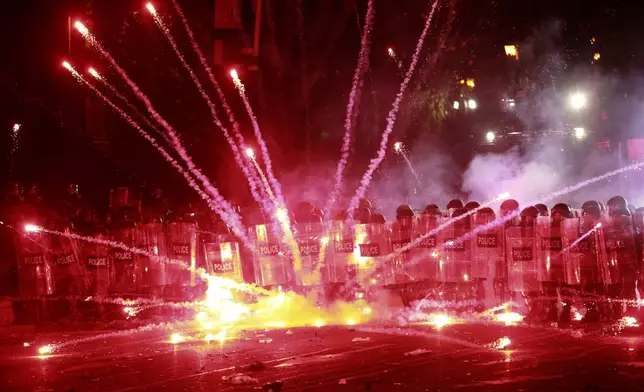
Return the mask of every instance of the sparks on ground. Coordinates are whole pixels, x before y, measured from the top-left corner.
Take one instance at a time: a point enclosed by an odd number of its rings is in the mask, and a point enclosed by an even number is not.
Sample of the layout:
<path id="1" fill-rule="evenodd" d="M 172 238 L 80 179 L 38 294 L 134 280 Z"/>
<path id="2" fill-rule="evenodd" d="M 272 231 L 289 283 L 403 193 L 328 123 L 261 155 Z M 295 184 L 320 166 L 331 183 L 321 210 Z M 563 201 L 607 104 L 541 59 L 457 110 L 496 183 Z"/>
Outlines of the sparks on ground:
<path id="1" fill-rule="evenodd" d="M 498 322 L 501 322 L 508 326 L 512 325 L 516 325 L 524 319 L 524 316 L 518 313 L 507 311 L 509 312 L 503 312 L 496 315 L 495 317 Z"/>
<path id="2" fill-rule="evenodd" d="M 42 346 L 38 349 L 38 353 L 41 355 L 45 355 L 50 354 L 54 351 L 54 346 L 50 344 Z"/>
<path id="3" fill-rule="evenodd" d="M 439 314 L 431 314 L 428 322 L 429 324 L 434 326 L 439 329 L 445 326 L 453 323 L 454 321 L 451 317 L 446 314 L 439 313 Z"/>
<path id="4" fill-rule="evenodd" d="M 170 343 L 174 344 L 178 344 L 184 341 L 185 341 L 185 337 L 182 334 L 178 333 L 173 333 L 170 337 Z"/>

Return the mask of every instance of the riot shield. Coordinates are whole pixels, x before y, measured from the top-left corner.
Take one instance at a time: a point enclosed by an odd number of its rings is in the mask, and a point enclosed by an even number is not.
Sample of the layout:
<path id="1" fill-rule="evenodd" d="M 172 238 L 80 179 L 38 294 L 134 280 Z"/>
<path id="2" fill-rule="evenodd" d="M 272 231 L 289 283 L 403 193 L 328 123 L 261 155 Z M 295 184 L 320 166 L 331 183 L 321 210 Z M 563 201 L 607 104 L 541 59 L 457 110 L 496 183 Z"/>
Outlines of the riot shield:
<path id="1" fill-rule="evenodd" d="M 325 265 L 321 268 L 322 278 L 324 282 L 328 284 L 337 283 L 345 283 L 356 278 L 356 274 L 354 255 L 355 244 L 354 239 L 355 238 L 352 226 L 343 221 L 340 220 L 331 222 L 331 236 L 328 247 L 328 257 L 325 258 Z"/>
<path id="2" fill-rule="evenodd" d="M 110 254 L 110 249 L 104 245 L 88 242 L 81 243 L 81 253 L 89 282 L 88 290 L 90 295 L 107 295 L 113 283 L 114 276 L 113 265 L 113 261 Z M 108 240 L 105 236 L 99 235 L 95 238 L 99 239 Z"/>
<path id="3" fill-rule="evenodd" d="M 196 283 L 196 224 L 192 223 L 176 222 L 168 223 L 166 227 L 169 246 L 169 259 L 167 267 L 167 275 L 168 283 L 176 287 L 187 286 L 194 286 Z"/>
<path id="4" fill-rule="evenodd" d="M 261 224 L 250 227 L 249 232 L 250 236 L 253 240 L 256 248 L 255 257 L 255 266 L 256 282 L 262 286 L 287 286 L 295 283 L 295 278 L 292 260 L 289 256 L 290 252 L 284 246 L 281 241 L 281 232 L 274 233 L 269 224 Z M 279 227 L 274 229 L 278 231 Z"/>
<path id="5" fill-rule="evenodd" d="M 505 228 L 506 240 L 506 252 L 508 284 L 508 289 L 513 292 L 535 292 L 540 290 L 541 286 L 538 280 L 537 274 L 535 229 L 532 227 L 525 227 L 511 226 Z"/>
<path id="6" fill-rule="evenodd" d="M 20 234 L 18 241 L 18 280 L 20 294 L 25 297 L 52 295 L 55 291 L 55 286 L 52 268 L 52 255 L 51 250 L 50 237 L 43 233 L 34 233 Z"/>
<path id="7" fill-rule="evenodd" d="M 457 221 L 449 225 L 440 231 L 438 237 L 442 250 L 439 255 L 439 281 L 446 283 L 468 282 L 471 278 L 471 262 L 472 258 L 471 239 L 462 238 L 471 231 Z"/>
<path id="8" fill-rule="evenodd" d="M 322 253 L 323 240 L 324 234 L 324 225 L 320 222 L 310 222 L 308 223 L 300 223 L 294 224 L 294 235 L 299 248 L 301 260 L 301 271 L 295 271 L 297 282 L 305 286 L 312 286 L 321 284 L 320 273 L 320 268 L 324 263 L 323 257 L 325 257 L 325 253 Z"/>
<path id="9" fill-rule="evenodd" d="M 205 259 L 209 273 L 234 280 L 238 282 L 243 282 L 239 244 L 227 236 L 219 235 L 215 241 L 203 242 Z"/>
<path id="10" fill-rule="evenodd" d="M 52 244 L 54 263 L 53 271 L 57 295 L 79 295 L 87 292 L 88 280 L 85 269 L 81 263 L 80 247 L 80 243 L 76 240 L 61 236 L 54 236 L 52 239 Z"/>
<path id="11" fill-rule="evenodd" d="M 614 216 L 603 219 L 601 230 L 603 232 L 604 246 L 606 258 L 602 264 L 602 277 L 605 284 L 632 283 L 638 280 L 640 272 L 639 266 L 638 253 L 636 247 L 636 240 L 634 227 L 629 217 Z"/>
<path id="12" fill-rule="evenodd" d="M 472 264 L 471 273 L 473 279 L 492 279 L 496 278 L 501 279 L 505 279 L 503 228 L 501 225 L 487 229 L 478 231 L 471 241 L 472 249 Z M 476 226 L 483 226 L 495 219 L 488 219 L 484 216 L 479 217 L 478 214 L 474 218 Z"/>
<path id="13" fill-rule="evenodd" d="M 565 278 L 566 284 L 574 286 L 583 286 L 593 285 L 601 283 L 600 268 L 600 254 L 599 247 L 597 222 L 589 216 L 578 218 L 569 218 L 562 221 L 562 238 L 565 251 L 563 255 L 565 267 Z"/>
<path id="14" fill-rule="evenodd" d="M 436 283 L 439 279 L 439 263 L 437 247 L 438 246 L 436 229 L 447 220 L 439 216 L 423 214 L 417 217 L 413 227 L 413 237 L 415 244 L 412 254 L 412 267 L 413 275 L 416 280 L 422 280 Z"/>
<path id="15" fill-rule="evenodd" d="M 356 277 L 358 284 L 364 287 L 378 283 L 378 275 L 382 275 L 383 272 L 382 257 L 390 252 L 389 243 L 389 236 L 390 231 L 386 224 L 376 223 L 371 223 L 367 224 L 354 224 L 356 248 L 354 254 Z"/>
<path id="16" fill-rule="evenodd" d="M 134 261 L 134 254 L 132 251 L 119 248 L 111 248 L 110 251 L 114 269 L 114 281 L 110 291 L 115 293 L 130 294 L 136 292 L 137 284 L 137 276 L 136 265 Z M 128 247 L 132 247 L 134 243 L 134 227 L 130 228 L 125 228 L 109 230 L 111 240 L 123 244 Z"/>
<path id="17" fill-rule="evenodd" d="M 133 242 L 135 247 L 146 251 L 155 256 L 153 258 L 138 253 L 133 255 L 137 277 L 137 291 L 141 293 L 160 293 L 163 286 L 167 285 L 166 272 L 166 264 L 167 252 L 165 230 L 163 224 L 159 223 L 148 223 L 146 224 L 136 224 L 134 231 L 134 235 Z"/>
<path id="18" fill-rule="evenodd" d="M 565 280 L 563 254 L 563 246 L 561 226 L 560 222 L 552 221 L 550 217 L 537 217 L 536 232 L 536 257 L 538 272 L 538 278 L 540 282 L 559 282 L 563 283 Z"/>

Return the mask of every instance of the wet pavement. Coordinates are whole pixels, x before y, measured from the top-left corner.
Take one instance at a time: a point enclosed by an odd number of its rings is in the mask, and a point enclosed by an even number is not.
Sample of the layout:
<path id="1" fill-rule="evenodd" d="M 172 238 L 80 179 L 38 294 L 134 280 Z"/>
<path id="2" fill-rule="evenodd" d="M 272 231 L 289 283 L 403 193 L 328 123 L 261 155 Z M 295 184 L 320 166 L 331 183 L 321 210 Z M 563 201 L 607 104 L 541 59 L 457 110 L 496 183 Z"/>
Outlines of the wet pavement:
<path id="1" fill-rule="evenodd" d="M 644 342 L 640 328 L 629 328 L 617 334 L 599 333 L 600 327 L 585 330 L 469 323 L 449 325 L 439 329 L 426 325 L 400 328 L 379 326 L 301 328 L 260 331 L 241 331 L 223 343 L 188 340 L 179 344 L 170 344 L 168 327 L 130 333 L 93 332 L 68 334 L 56 333 L 35 335 L 30 333 L 5 334 L 0 337 L 0 391 L 226 391 L 230 390 L 315 391 L 343 390 L 352 391 L 442 391 L 453 390 L 510 391 L 547 390 L 555 391 L 638 390 L 644 388 Z M 37 356 L 37 348 L 45 344 L 68 342 L 51 355 Z"/>

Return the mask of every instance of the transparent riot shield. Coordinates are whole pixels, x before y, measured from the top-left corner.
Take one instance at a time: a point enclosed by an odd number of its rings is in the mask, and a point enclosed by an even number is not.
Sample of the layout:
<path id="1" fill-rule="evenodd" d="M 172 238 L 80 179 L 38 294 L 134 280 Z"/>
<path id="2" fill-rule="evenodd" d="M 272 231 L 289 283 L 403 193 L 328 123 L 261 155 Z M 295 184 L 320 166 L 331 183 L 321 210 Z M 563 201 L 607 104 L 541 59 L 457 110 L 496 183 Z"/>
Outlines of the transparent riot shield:
<path id="1" fill-rule="evenodd" d="M 593 285 L 601 283 L 600 268 L 600 254 L 598 236 L 598 227 L 596 227 L 597 222 L 590 216 L 585 217 L 564 219 L 561 226 L 564 251 L 563 255 L 565 268 L 565 278 L 566 284 L 573 286 L 583 286 Z"/>
<path id="2" fill-rule="evenodd" d="M 76 240 L 61 236 L 54 236 L 52 239 L 52 244 L 54 264 L 53 271 L 57 295 L 79 295 L 87 292 L 88 280 L 85 269 L 81 263 L 80 247 L 80 243 Z"/>
<path id="3" fill-rule="evenodd" d="M 414 227 L 415 221 L 414 217 L 403 217 L 391 223 L 391 246 L 393 255 L 393 259 L 387 262 L 388 270 L 386 276 L 393 276 L 393 279 L 387 279 L 389 284 L 400 284 L 415 281 L 417 273 L 416 268 L 418 261 L 414 258 L 415 254 L 414 250 L 411 246 L 411 242 L 414 235 Z"/>
<path id="4" fill-rule="evenodd" d="M 130 294 L 136 292 L 137 284 L 137 276 L 136 265 L 134 259 L 134 254 L 132 251 L 119 248 L 111 248 L 110 251 L 113 262 L 114 274 L 114 281 L 110 291 L 115 293 Z M 123 244 L 128 247 L 132 247 L 134 243 L 134 227 L 109 230 L 110 240 Z"/>
<path id="5" fill-rule="evenodd" d="M 209 273 L 234 280 L 238 282 L 243 282 L 239 244 L 229 236 L 219 235 L 215 241 L 208 241 L 203 243 L 205 259 L 207 268 L 206 268 Z"/>
<path id="6" fill-rule="evenodd" d="M 358 284 L 364 287 L 378 283 L 378 276 L 383 274 L 382 256 L 386 255 L 390 252 L 389 241 L 390 230 L 386 224 L 376 223 L 354 225 L 356 250 L 354 250 L 355 272 L 356 280 Z"/>
<path id="7" fill-rule="evenodd" d="M 110 249 L 104 245 L 87 242 L 81 244 L 81 253 L 89 282 L 88 290 L 90 295 L 107 295 L 114 279 L 113 262 L 110 253 Z M 94 237 L 98 239 L 108 240 L 107 236 L 99 235 Z"/>
<path id="8" fill-rule="evenodd" d="M 439 279 L 441 282 L 448 283 L 468 282 L 471 278 L 471 265 L 472 258 L 471 239 L 462 238 L 471 231 L 457 221 L 441 230 L 438 237 L 441 244 L 442 250 L 439 254 Z"/>
<path id="9" fill-rule="evenodd" d="M 439 263 L 437 247 L 438 247 L 437 236 L 438 235 L 437 228 L 446 221 L 446 218 L 427 214 L 423 214 L 418 216 L 414 223 L 413 230 L 414 248 L 412 260 L 413 276 L 418 280 L 422 280 L 436 283 L 439 279 Z"/>
<path id="10" fill-rule="evenodd" d="M 250 227 L 249 233 L 254 242 L 256 248 L 255 257 L 255 266 L 256 282 L 262 286 L 288 286 L 295 284 L 295 277 L 293 263 L 289 255 L 290 253 L 281 242 L 281 234 L 275 233 L 271 229 L 266 223 Z"/>
<path id="11" fill-rule="evenodd" d="M 174 222 L 168 223 L 166 227 L 169 245 L 169 256 L 170 260 L 167 266 L 167 278 L 169 283 L 175 287 L 188 286 L 194 286 L 196 283 L 196 246 L 197 228 L 195 223 Z"/>
<path id="12" fill-rule="evenodd" d="M 563 246 L 561 226 L 560 222 L 552 221 L 550 217 L 538 217 L 536 227 L 536 257 L 538 272 L 538 278 L 540 282 L 559 282 L 563 283 L 565 280 L 563 254 Z"/>
<path id="13" fill-rule="evenodd" d="M 52 264 L 51 244 L 50 237 L 43 233 L 29 233 L 20 235 L 18 241 L 18 277 L 19 291 L 22 296 L 27 297 L 51 295 L 55 293 L 55 285 Z"/>
<path id="14" fill-rule="evenodd" d="M 149 223 L 145 224 L 136 224 L 134 231 L 134 235 L 133 242 L 135 247 L 146 251 L 156 257 L 151 257 L 141 254 L 134 254 L 135 270 L 137 274 L 137 291 L 141 293 L 160 293 L 163 287 L 168 284 L 166 277 L 166 259 L 168 255 L 166 244 L 165 227 L 160 223 Z"/>
<path id="15" fill-rule="evenodd" d="M 638 280 L 640 273 L 638 254 L 636 246 L 636 233 L 630 217 L 608 217 L 603 220 L 601 230 L 603 233 L 604 247 L 606 258 L 602 264 L 602 277 L 605 284 L 632 283 Z"/>
<path id="16" fill-rule="evenodd" d="M 496 278 L 505 279 L 504 269 L 503 226 L 498 226 L 479 231 L 471 238 L 472 252 L 472 262 L 471 273 L 473 279 L 492 279 Z M 474 216 L 475 226 L 483 226 L 495 219 L 492 218 Z"/>
<path id="17" fill-rule="evenodd" d="M 535 231 L 533 227 L 525 227 L 511 226 L 505 228 L 506 240 L 506 252 L 508 284 L 508 289 L 513 292 L 534 292 L 539 291 L 541 286 L 537 276 L 536 247 Z"/>
<path id="18" fill-rule="evenodd" d="M 320 222 L 310 222 L 308 223 L 300 223 L 294 224 L 294 235 L 300 252 L 301 262 L 301 271 L 295 271 L 298 282 L 305 286 L 314 286 L 321 284 L 320 268 L 324 263 L 325 253 L 322 253 L 323 242 L 328 242 L 328 240 L 323 241 L 324 235 L 324 225 Z"/>
<path id="19" fill-rule="evenodd" d="M 329 254 L 325 259 L 325 264 L 321 269 L 323 281 L 328 284 L 339 283 L 345 283 L 356 278 L 356 274 L 354 254 L 355 244 L 354 239 L 355 237 L 352 225 L 340 220 L 331 222 L 331 234 L 327 248 Z"/>

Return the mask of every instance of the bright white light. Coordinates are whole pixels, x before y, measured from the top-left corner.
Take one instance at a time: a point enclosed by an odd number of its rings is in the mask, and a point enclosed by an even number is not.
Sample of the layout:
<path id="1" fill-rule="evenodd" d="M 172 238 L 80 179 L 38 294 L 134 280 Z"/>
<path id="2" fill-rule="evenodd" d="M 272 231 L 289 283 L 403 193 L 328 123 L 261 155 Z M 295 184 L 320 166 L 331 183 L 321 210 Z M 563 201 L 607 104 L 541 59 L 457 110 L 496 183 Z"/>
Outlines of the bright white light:
<path id="1" fill-rule="evenodd" d="M 585 94 L 578 92 L 574 92 L 576 93 L 571 94 L 569 100 L 570 107 L 575 110 L 579 110 L 583 108 L 587 105 L 587 98 Z"/>
<path id="2" fill-rule="evenodd" d="M 470 109 L 475 110 L 477 107 L 477 102 L 473 99 L 469 99 L 467 102 L 467 107 Z"/>
<path id="3" fill-rule="evenodd" d="M 599 224 L 598 222 L 595 226 L 596 229 L 598 229 L 602 227 L 601 221 Z"/>
<path id="4" fill-rule="evenodd" d="M 394 149 L 396 152 L 400 152 L 402 147 L 402 143 L 401 142 L 398 142 L 394 143 Z"/>
<path id="5" fill-rule="evenodd" d="M 79 21 L 77 21 L 74 23 L 74 27 L 82 34 L 80 35 L 86 36 L 89 32 L 85 25 Z"/>
<path id="6" fill-rule="evenodd" d="M 285 221 L 288 217 L 288 213 L 286 209 L 282 208 L 278 208 L 275 214 L 276 218 L 281 222 Z"/>
<path id="7" fill-rule="evenodd" d="M 495 316 L 495 317 L 497 321 L 503 323 L 508 326 L 517 324 L 523 320 L 525 318 L 522 315 L 514 312 L 508 312 L 510 311 L 506 312 L 500 313 Z"/>
<path id="8" fill-rule="evenodd" d="M 54 346 L 52 345 L 47 345 L 40 347 L 38 350 L 39 354 L 42 355 L 51 354 L 54 350 Z"/>
<path id="9" fill-rule="evenodd" d="M 15 123 L 13 126 L 13 130 L 14 132 L 18 132 L 21 126 L 21 124 Z"/>
<path id="10" fill-rule="evenodd" d="M 454 101 L 453 104 L 453 109 L 458 110 L 460 107 L 460 102 L 458 101 Z"/>
<path id="11" fill-rule="evenodd" d="M 100 80 L 101 78 L 99 74 L 94 68 L 90 67 L 88 70 L 88 73 L 93 77 Z"/>
<path id="12" fill-rule="evenodd" d="M 574 129 L 574 135 L 577 140 L 580 140 L 585 138 L 586 134 L 585 129 L 582 127 L 577 127 L 575 128 Z"/>
<path id="13" fill-rule="evenodd" d="M 246 155 L 250 158 L 254 158 L 254 152 L 252 148 L 247 148 L 245 151 Z"/>
<path id="14" fill-rule="evenodd" d="M 239 80 L 239 77 L 237 71 L 234 69 L 233 68 L 230 72 L 230 76 L 234 79 L 232 80 Z"/>
<path id="15" fill-rule="evenodd" d="M 486 134 L 486 141 L 489 143 L 493 143 L 496 137 L 494 132 L 492 131 L 488 131 Z"/>
<path id="16" fill-rule="evenodd" d="M 170 338 L 170 343 L 174 344 L 178 344 L 184 341 L 185 341 L 185 337 L 179 333 L 173 333 Z"/>
<path id="17" fill-rule="evenodd" d="M 24 228 L 25 232 L 30 233 L 35 233 L 41 231 L 41 229 L 39 226 L 32 224 L 25 224 Z"/>
<path id="18" fill-rule="evenodd" d="M 148 3 L 147 2 L 146 7 L 148 10 L 152 15 L 156 15 L 156 11 L 154 7 L 151 3 Z"/>
<path id="19" fill-rule="evenodd" d="M 434 314 L 432 315 L 431 315 L 429 323 L 439 329 L 445 326 L 453 323 L 453 321 L 448 315 L 444 314 Z"/>
<path id="20" fill-rule="evenodd" d="M 505 193 L 501 193 L 498 197 L 497 195 L 497 201 L 499 201 L 507 199 L 510 197 L 510 193 L 508 192 L 503 192 Z"/>
<path id="21" fill-rule="evenodd" d="M 387 51 L 388 51 L 388 55 L 393 58 L 394 56 L 395 58 L 395 53 L 393 49 L 392 48 L 388 48 Z"/>
<path id="22" fill-rule="evenodd" d="M 325 236 L 320 239 L 321 244 L 325 246 L 328 245 L 329 241 L 329 237 L 327 236 Z"/>
<path id="23" fill-rule="evenodd" d="M 67 69 L 71 71 L 72 69 L 72 68 L 69 62 L 65 61 L 63 61 L 62 66 Z"/>
<path id="24" fill-rule="evenodd" d="M 503 338 L 499 338 L 496 342 L 493 343 L 493 347 L 496 349 L 502 350 L 509 346 L 511 344 L 511 340 L 507 337 L 501 337 Z"/>

